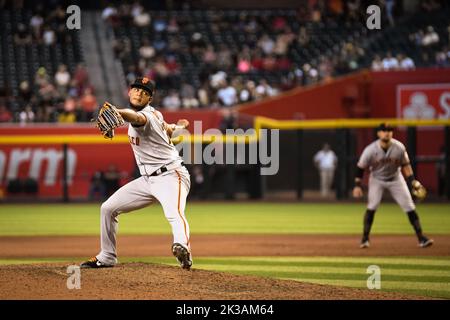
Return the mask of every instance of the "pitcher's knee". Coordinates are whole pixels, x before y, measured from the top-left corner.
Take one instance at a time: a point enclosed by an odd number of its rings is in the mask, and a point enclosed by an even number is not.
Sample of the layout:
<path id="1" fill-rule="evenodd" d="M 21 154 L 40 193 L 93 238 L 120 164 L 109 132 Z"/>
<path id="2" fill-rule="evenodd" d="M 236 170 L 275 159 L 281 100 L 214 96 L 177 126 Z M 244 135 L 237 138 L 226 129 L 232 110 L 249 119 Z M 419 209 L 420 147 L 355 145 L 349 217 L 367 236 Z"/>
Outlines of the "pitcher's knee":
<path id="1" fill-rule="evenodd" d="M 101 208 L 101 214 L 104 215 L 112 215 L 115 211 L 116 208 L 115 207 L 110 201 L 106 201 L 102 203 Z"/>

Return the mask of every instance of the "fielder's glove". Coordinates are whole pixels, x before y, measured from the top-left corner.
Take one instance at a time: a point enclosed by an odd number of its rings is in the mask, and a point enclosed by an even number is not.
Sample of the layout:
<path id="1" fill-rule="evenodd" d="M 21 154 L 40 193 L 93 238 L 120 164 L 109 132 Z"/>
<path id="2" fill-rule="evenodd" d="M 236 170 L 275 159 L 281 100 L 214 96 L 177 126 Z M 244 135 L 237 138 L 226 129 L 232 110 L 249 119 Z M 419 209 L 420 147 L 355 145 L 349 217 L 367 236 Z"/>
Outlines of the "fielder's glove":
<path id="1" fill-rule="evenodd" d="M 104 137 L 111 139 L 114 137 L 114 129 L 123 125 L 125 122 L 124 120 L 117 110 L 117 108 L 108 102 L 105 102 L 98 112 L 95 121 L 96 121 L 96 125 L 99 129 Z"/>
<path id="2" fill-rule="evenodd" d="M 415 200 L 420 201 L 424 200 L 426 198 L 427 192 L 426 188 L 418 181 L 417 180 L 413 180 L 411 184 L 411 193 Z"/>

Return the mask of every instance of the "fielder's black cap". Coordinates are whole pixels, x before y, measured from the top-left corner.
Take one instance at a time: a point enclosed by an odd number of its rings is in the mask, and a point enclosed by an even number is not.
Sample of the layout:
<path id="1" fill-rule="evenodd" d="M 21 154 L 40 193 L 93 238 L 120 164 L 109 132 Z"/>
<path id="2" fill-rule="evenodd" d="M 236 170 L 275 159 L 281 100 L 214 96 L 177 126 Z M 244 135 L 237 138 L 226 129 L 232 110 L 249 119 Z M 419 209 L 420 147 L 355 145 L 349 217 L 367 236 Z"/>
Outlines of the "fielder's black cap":
<path id="1" fill-rule="evenodd" d="M 148 91 L 151 96 L 153 96 L 155 85 L 149 78 L 145 77 L 140 77 L 135 79 L 134 83 L 131 84 L 131 88 L 140 88 L 145 90 Z"/>
<path id="2" fill-rule="evenodd" d="M 377 128 L 377 131 L 392 131 L 394 130 L 393 126 L 390 125 L 390 124 L 383 122 L 385 123 L 381 123 Z"/>

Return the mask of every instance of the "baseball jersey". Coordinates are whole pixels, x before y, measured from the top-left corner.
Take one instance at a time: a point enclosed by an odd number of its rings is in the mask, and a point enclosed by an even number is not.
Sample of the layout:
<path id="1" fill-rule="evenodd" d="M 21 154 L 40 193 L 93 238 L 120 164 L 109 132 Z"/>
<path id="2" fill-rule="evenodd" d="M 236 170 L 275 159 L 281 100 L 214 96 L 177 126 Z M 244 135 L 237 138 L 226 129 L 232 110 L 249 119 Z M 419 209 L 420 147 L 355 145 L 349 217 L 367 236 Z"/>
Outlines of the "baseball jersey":
<path id="1" fill-rule="evenodd" d="M 366 147 L 363 152 L 359 160 L 358 165 L 359 167 L 364 169 L 369 168 L 372 176 L 377 179 L 385 181 L 389 181 L 397 178 L 400 173 L 400 167 L 410 163 L 409 158 L 404 145 L 399 141 L 395 139 L 391 139 L 391 144 L 386 151 L 381 148 L 380 144 L 380 140 L 377 140 Z"/>
<path id="2" fill-rule="evenodd" d="M 134 126 L 129 123 L 128 132 L 129 139 L 133 150 L 136 162 L 139 168 L 141 175 L 150 175 L 155 171 L 164 166 L 178 162 L 182 162 L 180 155 L 171 141 L 164 127 L 164 123 L 162 115 L 155 113 L 155 109 L 149 105 L 137 112 L 142 114 L 146 117 L 147 121 L 144 126 Z"/>

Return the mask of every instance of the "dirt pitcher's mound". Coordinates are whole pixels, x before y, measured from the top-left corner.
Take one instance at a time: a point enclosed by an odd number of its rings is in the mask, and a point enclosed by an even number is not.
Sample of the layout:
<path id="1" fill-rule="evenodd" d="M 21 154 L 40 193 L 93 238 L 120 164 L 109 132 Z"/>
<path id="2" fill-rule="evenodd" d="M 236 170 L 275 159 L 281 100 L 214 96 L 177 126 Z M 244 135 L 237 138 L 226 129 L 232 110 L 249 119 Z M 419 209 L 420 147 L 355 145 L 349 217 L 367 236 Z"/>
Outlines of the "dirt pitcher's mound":
<path id="1" fill-rule="evenodd" d="M 194 269 L 190 271 L 183 270 L 177 267 L 153 264 L 135 263 L 121 264 L 113 268 L 97 269 L 81 269 L 81 288 L 69 290 L 66 283 L 70 275 L 66 273 L 67 265 L 58 264 L 20 265 L 10 265 L 0 266 L 0 299 L 139 299 L 162 300 L 197 300 L 201 299 L 228 300 L 254 299 L 259 300 L 276 300 L 280 299 L 289 300 L 312 299 L 416 299 L 420 297 L 406 295 L 398 293 L 392 293 L 313 284 L 251 276 L 242 276 Z"/>

